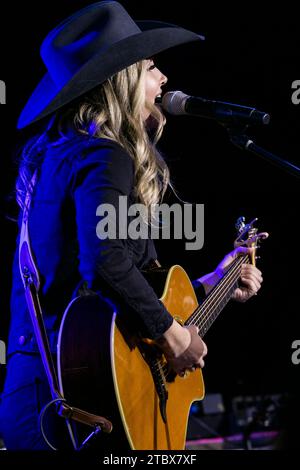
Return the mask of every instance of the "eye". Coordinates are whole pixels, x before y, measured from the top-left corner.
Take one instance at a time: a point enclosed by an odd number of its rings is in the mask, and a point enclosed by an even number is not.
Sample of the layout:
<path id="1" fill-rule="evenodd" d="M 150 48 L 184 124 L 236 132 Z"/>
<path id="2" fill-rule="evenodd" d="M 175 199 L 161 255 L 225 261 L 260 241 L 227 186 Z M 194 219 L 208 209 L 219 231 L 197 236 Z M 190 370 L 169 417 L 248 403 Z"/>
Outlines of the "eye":
<path id="1" fill-rule="evenodd" d="M 151 65 L 150 64 L 147 70 L 150 71 L 156 68 L 156 66 L 153 62 Z"/>

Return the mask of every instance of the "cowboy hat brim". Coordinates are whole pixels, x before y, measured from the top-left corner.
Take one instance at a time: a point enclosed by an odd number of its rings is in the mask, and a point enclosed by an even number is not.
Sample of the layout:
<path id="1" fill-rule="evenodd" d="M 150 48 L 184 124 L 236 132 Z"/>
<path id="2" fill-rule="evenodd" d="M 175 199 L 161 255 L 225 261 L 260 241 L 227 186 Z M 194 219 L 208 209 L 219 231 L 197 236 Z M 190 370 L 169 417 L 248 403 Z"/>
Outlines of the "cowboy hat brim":
<path id="1" fill-rule="evenodd" d="M 49 115 L 70 102 L 102 83 L 111 76 L 123 69 L 139 61 L 153 56 L 169 48 L 185 43 L 204 39 L 204 37 L 188 30 L 167 23 L 151 21 L 135 21 L 141 30 L 141 32 L 128 37 L 114 44 L 104 52 L 102 51 L 95 55 L 82 67 L 78 71 L 60 90 L 53 81 L 49 73 L 45 75 L 36 88 L 25 106 L 20 116 L 16 128 L 21 129 Z"/>

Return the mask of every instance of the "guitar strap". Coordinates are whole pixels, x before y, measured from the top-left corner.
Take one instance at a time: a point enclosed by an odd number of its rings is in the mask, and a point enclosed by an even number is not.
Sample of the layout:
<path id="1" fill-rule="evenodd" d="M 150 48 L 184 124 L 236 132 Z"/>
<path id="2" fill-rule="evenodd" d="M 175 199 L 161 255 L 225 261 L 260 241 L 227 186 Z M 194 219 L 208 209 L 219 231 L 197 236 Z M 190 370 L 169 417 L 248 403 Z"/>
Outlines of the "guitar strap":
<path id="1" fill-rule="evenodd" d="M 98 416 L 68 405 L 61 392 L 58 383 L 57 376 L 52 356 L 50 350 L 48 338 L 45 326 L 39 297 L 40 279 L 38 270 L 31 247 L 29 234 L 28 219 L 33 190 L 37 180 L 37 170 L 31 180 L 30 185 L 25 198 L 20 236 L 19 251 L 19 267 L 21 276 L 25 291 L 25 295 L 27 304 L 31 318 L 36 339 L 53 400 L 62 403 L 57 409 L 58 414 L 68 420 L 72 419 L 79 422 L 96 428 L 109 433 L 112 429 L 112 423 L 104 417 Z"/>

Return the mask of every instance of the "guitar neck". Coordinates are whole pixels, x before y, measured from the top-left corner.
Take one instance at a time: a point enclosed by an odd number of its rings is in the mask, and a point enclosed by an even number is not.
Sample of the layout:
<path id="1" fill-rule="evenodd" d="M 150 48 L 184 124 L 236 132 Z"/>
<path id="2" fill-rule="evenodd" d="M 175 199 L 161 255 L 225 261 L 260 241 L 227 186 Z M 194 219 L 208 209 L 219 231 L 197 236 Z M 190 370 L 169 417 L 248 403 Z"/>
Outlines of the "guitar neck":
<path id="1" fill-rule="evenodd" d="M 230 299 L 237 286 L 242 264 L 250 262 L 248 255 L 244 256 L 239 256 L 230 266 L 227 272 L 210 293 L 203 302 L 188 319 L 185 324 L 187 325 L 192 324 L 196 325 L 199 329 L 199 335 L 203 337 L 219 315 Z"/>

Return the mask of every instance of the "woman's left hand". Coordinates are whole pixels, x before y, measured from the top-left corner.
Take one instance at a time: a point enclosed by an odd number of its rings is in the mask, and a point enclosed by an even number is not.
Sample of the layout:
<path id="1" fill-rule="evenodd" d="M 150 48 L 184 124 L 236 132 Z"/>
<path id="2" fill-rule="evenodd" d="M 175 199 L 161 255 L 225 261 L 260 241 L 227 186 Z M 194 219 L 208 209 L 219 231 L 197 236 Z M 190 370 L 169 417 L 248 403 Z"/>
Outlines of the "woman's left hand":
<path id="1" fill-rule="evenodd" d="M 261 271 L 255 266 L 251 264 L 242 264 L 241 269 L 240 284 L 238 288 L 233 292 L 232 299 L 240 302 L 244 302 L 251 298 L 252 296 L 257 294 L 258 290 L 261 288 L 261 284 L 263 280 Z M 249 255 L 253 253 L 254 248 L 238 247 L 227 255 L 224 258 L 218 266 L 215 271 L 220 278 L 224 275 L 225 269 L 227 266 L 231 264 L 234 259 L 242 253 L 243 254 L 249 253 Z"/>

